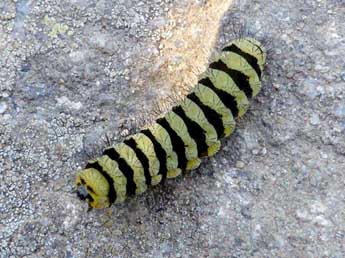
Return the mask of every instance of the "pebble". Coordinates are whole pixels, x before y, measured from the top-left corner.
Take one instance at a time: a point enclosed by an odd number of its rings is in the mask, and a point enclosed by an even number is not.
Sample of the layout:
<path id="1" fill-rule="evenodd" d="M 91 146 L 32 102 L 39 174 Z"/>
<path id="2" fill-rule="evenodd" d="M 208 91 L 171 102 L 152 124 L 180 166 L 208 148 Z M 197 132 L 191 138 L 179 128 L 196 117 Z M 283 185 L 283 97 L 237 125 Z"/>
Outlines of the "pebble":
<path id="1" fill-rule="evenodd" d="M 69 100 L 66 96 L 63 96 L 59 98 L 56 98 L 56 100 L 58 104 L 59 105 L 69 107 L 69 108 L 78 110 L 82 107 L 82 103 L 80 102 L 73 102 Z"/>
<path id="2" fill-rule="evenodd" d="M 320 215 L 318 216 L 316 216 L 313 220 L 314 223 L 318 226 L 324 227 L 328 227 L 331 226 L 331 222 L 324 217 L 325 216 Z"/>
<path id="3" fill-rule="evenodd" d="M 125 129 L 121 131 L 120 134 L 123 138 L 124 137 L 128 136 L 130 132 L 129 131 L 128 129 Z"/>
<path id="4" fill-rule="evenodd" d="M 338 117 L 345 117 L 345 105 L 343 104 L 338 105 L 335 109 L 334 114 Z"/>
<path id="5" fill-rule="evenodd" d="M 253 149 L 252 151 L 253 155 L 257 155 L 261 152 L 257 149 Z"/>
<path id="6" fill-rule="evenodd" d="M 310 119 L 310 123 L 313 125 L 318 125 L 320 123 L 320 119 L 318 114 L 314 113 L 313 113 Z"/>
<path id="7" fill-rule="evenodd" d="M 264 147 L 261 151 L 262 156 L 263 155 L 266 155 L 267 153 L 267 149 L 265 148 Z"/>
<path id="8" fill-rule="evenodd" d="M 6 111 L 8 106 L 7 105 L 5 102 L 0 102 L 0 114 L 2 114 Z"/>
<path id="9" fill-rule="evenodd" d="M 3 116 L 3 120 L 6 120 L 4 121 L 12 119 L 12 116 L 9 114 L 4 114 Z"/>
<path id="10" fill-rule="evenodd" d="M 304 84 L 304 87 L 302 89 L 303 93 L 305 94 L 312 99 L 313 99 L 320 95 L 320 92 L 317 91 L 317 87 L 319 84 L 318 80 L 316 79 L 306 79 L 303 84 Z"/>
<path id="11" fill-rule="evenodd" d="M 277 83 L 275 83 L 274 82 L 273 87 L 278 90 L 281 88 L 281 85 Z"/>
<path id="12" fill-rule="evenodd" d="M 345 81 L 345 72 L 340 75 L 340 76 L 343 81 Z"/>
<path id="13" fill-rule="evenodd" d="M 235 165 L 237 167 L 235 168 L 243 169 L 245 167 L 245 163 L 241 161 L 237 161 Z"/>

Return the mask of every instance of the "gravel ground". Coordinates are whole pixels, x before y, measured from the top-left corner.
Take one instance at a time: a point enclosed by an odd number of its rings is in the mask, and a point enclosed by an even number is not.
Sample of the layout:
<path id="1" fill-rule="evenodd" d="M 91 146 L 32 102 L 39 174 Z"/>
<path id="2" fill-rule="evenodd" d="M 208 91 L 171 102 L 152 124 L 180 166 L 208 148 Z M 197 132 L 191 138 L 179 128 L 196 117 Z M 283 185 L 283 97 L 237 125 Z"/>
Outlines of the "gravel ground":
<path id="1" fill-rule="evenodd" d="M 192 3 L 200 7 L 209 1 L 139 0 L 124 1 L 92 0 L 56 1 L 52 0 L 1 0 L 0 5 L 0 257 L 327 257 L 338 258 L 345 257 L 345 128 L 345 5 L 343 0 L 256 1 L 248 0 L 234 3 L 222 19 L 216 49 L 235 35 L 234 31 L 244 28 L 266 42 L 269 52 L 263 92 L 253 101 L 250 112 L 239 123 L 236 133 L 223 142 L 223 149 L 216 157 L 206 160 L 198 170 L 175 180 L 170 180 L 164 187 L 157 187 L 143 195 L 109 209 L 87 212 L 87 205 L 78 200 L 73 192 L 75 171 L 87 162 L 86 153 L 96 152 L 102 144 L 101 137 L 110 132 L 117 140 L 133 130 L 142 119 L 153 111 L 156 99 L 171 93 L 171 89 L 156 87 L 163 82 L 154 73 L 164 48 L 160 43 L 164 40 L 169 41 L 169 27 L 173 31 L 187 25 L 183 16 Z M 179 13 L 179 19 L 171 21 L 171 13 Z"/>

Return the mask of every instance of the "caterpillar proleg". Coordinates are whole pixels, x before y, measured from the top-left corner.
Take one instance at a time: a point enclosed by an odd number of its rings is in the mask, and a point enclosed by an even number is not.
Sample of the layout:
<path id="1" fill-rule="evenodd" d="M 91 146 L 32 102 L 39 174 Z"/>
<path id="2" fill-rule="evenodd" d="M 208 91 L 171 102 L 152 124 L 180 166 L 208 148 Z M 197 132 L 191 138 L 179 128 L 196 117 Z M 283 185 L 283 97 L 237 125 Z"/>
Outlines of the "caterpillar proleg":
<path id="1" fill-rule="evenodd" d="M 265 49 L 258 41 L 252 38 L 240 38 L 228 43 L 200 77 L 198 83 L 187 96 L 162 117 L 158 118 L 156 122 L 144 128 L 140 132 L 126 138 L 123 142 L 114 145 L 104 150 L 102 156 L 89 162 L 84 169 L 78 172 L 76 179 L 78 198 L 87 201 L 92 208 L 104 208 L 123 201 L 130 196 L 143 193 L 150 186 L 156 185 L 170 178 L 178 177 L 182 171 L 195 169 L 199 166 L 202 157 L 215 155 L 220 148 L 220 138 L 229 136 L 235 128 L 235 119 L 244 115 L 249 105 L 249 99 L 257 95 L 261 88 L 261 79 L 266 57 Z"/>

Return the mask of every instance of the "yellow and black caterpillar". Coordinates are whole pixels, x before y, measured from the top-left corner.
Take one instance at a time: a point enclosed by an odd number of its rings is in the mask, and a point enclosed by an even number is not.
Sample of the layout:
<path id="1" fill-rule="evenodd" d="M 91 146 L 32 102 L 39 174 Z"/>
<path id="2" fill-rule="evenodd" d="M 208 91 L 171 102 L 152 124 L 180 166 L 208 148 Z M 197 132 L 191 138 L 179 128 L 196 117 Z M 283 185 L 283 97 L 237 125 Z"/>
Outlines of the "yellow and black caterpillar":
<path id="1" fill-rule="evenodd" d="M 122 142 L 104 150 L 103 155 L 95 160 L 89 161 L 85 168 L 78 173 L 76 180 L 78 198 L 87 201 L 92 208 L 101 208 L 108 207 L 112 204 L 122 202 L 129 196 L 142 193 L 150 186 L 159 184 L 169 178 L 177 177 L 182 171 L 196 169 L 201 161 L 201 157 L 214 155 L 220 148 L 220 138 L 228 136 L 232 133 L 235 127 L 235 117 L 241 117 L 247 111 L 249 104 L 249 99 L 257 95 L 261 88 L 261 77 L 266 57 L 265 50 L 259 42 L 252 38 L 240 38 L 232 41 L 226 45 L 201 76 L 196 87 L 177 105 L 163 117 L 157 119 L 155 123 L 130 136 Z"/>

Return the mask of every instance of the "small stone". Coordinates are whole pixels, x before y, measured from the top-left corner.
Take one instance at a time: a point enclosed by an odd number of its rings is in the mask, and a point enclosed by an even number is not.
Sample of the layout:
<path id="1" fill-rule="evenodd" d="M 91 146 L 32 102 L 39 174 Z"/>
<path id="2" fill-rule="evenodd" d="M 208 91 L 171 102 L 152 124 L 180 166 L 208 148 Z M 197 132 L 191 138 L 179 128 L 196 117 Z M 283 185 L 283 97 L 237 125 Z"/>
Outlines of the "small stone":
<path id="1" fill-rule="evenodd" d="M 59 98 L 56 98 L 56 100 L 58 104 L 58 105 L 63 106 L 69 107 L 69 108 L 78 110 L 82 107 L 82 103 L 80 102 L 73 102 L 69 100 L 66 96 L 63 96 Z"/>
<path id="2" fill-rule="evenodd" d="M 343 81 L 345 81 L 345 72 L 340 75 L 340 76 Z"/>
<path id="3" fill-rule="evenodd" d="M 184 41 L 181 40 L 177 40 L 173 43 L 175 43 L 175 47 L 177 48 L 181 48 L 185 46 L 185 45 Z"/>
<path id="4" fill-rule="evenodd" d="M 306 210 L 302 210 L 298 209 L 296 212 L 296 217 L 302 221 L 309 221 L 311 220 L 310 216 Z"/>
<path id="5" fill-rule="evenodd" d="M 129 130 L 127 129 L 125 129 L 121 131 L 120 134 L 122 137 L 125 137 L 129 135 Z"/>
<path id="6" fill-rule="evenodd" d="M 123 235 L 123 232 L 121 230 L 117 229 L 116 230 L 115 229 L 113 233 L 115 236 L 119 236 Z"/>
<path id="7" fill-rule="evenodd" d="M 323 227 L 327 227 L 331 226 L 331 222 L 325 218 L 323 217 L 325 216 L 320 215 L 318 216 L 316 216 L 313 220 L 314 223 L 319 226 Z"/>
<path id="8" fill-rule="evenodd" d="M 257 149 L 253 149 L 252 151 L 253 155 L 258 155 L 260 151 Z"/>
<path id="9" fill-rule="evenodd" d="M 237 168 L 241 169 L 245 167 L 245 163 L 241 161 L 237 161 L 235 165 Z"/>
<path id="10" fill-rule="evenodd" d="M 2 114 L 6 111 L 8 106 L 7 105 L 5 102 L 0 102 L 0 114 Z"/>
<path id="11" fill-rule="evenodd" d="M 5 92 L 1 93 L 0 92 L 0 97 L 7 98 L 9 97 L 9 93 Z"/>
<path id="12" fill-rule="evenodd" d="M 321 95 L 320 92 L 317 91 L 317 88 L 319 84 L 319 81 L 316 79 L 306 79 L 303 83 L 302 92 L 306 95 L 312 99 L 313 99 Z"/>
<path id="13" fill-rule="evenodd" d="M 252 212 L 250 208 L 251 207 L 246 206 L 241 208 L 241 212 L 242 216 L 246 218 L 247 219 L 252 219 Z"/>
<path id="14" fill-rule="evenodd" d="M 265 148 L 264 147 L 261 151 L 262 156 L 263 155 L 266 155 L 267 153 L 267 149 Z"/>
<path id="15" fill-rule="evenodd" d="M 281 88 L 280 84 L 274 83 L 273 86 L 275 89 L 279 90 Z"/>
<path id="16" fill-rule="evenodd" d="M 329 67 L 327 65 L 323 64 L 316 64 L 315 66 L 315 70 L 322 72 L 320 73 L 325 73 L 329 71 Z"/>
<path id="17" fill-rule="evenodd" d="M 337 117 L 345 117 L 345 105 L 341 104 L 336 107 L 334 112 Z"/>
<path id="18" fill-rule="evenodd" d="M 310 119 L 310 123 L 313 125 L 318 125 L 320 123 L 320 119 L 318 115 L 319 114 L 314 113 L 314 115 L 313 113 Z"/>
<path id="19" fill-rule="evenodd" d="M 328 159 L 328 157 L 327 153 L 321 153 L 321 157 L 324 159 Z"/>
<path id="20" fill-rule="evenodd" d="M 9 114 L 4 114 L 3 116 L 3 120 L 6 120 L 4 121 L 12 119 L 12 116 Z"/>
<path id="21" fill-rule="evenodd" d="M 316 202 L 315 202 L 310 205 L 310 209 L 311 213 L 316 214 L 322 213 L 322 214 L 326 212 L 327 211 L 327 207 L 322 203 L 318 201 Z"/>

